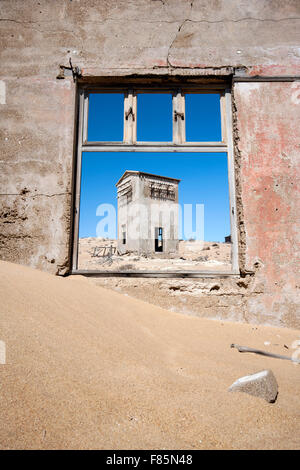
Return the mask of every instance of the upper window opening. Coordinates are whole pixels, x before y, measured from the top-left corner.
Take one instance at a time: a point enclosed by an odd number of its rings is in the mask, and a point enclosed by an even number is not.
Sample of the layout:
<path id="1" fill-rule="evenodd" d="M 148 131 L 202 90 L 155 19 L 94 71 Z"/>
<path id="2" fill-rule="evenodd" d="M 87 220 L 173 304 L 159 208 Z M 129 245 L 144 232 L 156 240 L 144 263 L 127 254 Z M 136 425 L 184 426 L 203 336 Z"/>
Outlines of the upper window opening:
<path id="1" fill-rule="evenodd" d="M 141 141 L 172 142 L 172 94 L 154 93 L 143 93 L 138 95 L 137 100 L 137 141 Z"/>
<path id="2" fill-rule="evenodd" d="M 124 94 L 120 93 L 91 93 L 89 96 L 88 130 L 88 141 L 103 142 L 113 141 L 114 142 L 123 142 L 123 128 L 124 98 Z"/>
<path id="3" fill-rule="evenodd" d="M 107 92 L 89 92 L 85 94 L 85 108 L 88 112 L 84 122 L 83 133 L 83 142 L 102 143 L 100 142 L 119 144 L 142 145 L 146 142 L 165 145 L 187 145 L 204 143 L 226 143 L 226 119 L 224 109 L 224 93 L 216 91 L 202 92 L 195 90 L 190 92 L 189 89 L 154 90 L 150 91 L 135 89 L 120 89 L 113 92 L 107 89 Z"/>
<path id="4" fill-rule="evenodd" d="M 219 94 L 190 93 L 185 95 L 185 108 L 186 130 L 186 142 L 195 142 L 202 141 L 206 142 L 213 141 L 218 142 L 222 140 L 221 119 L 220 96 Z"/>

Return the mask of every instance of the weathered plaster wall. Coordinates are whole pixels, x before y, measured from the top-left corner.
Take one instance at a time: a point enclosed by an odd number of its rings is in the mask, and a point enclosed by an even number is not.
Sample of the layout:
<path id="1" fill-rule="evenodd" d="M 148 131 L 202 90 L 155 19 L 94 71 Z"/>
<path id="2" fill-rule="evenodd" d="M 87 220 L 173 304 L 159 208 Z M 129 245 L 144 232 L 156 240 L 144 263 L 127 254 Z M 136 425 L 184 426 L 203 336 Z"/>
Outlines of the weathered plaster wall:
<path id="1" fill-rule="evenodd" d="M 295 323 L 300 315 L 299 301 L 300 293 L 299 273 L 300 259 L 300 246 L 299 242 L 300 230 L 299 222 L 300 206 L 300 125 L 300 82 L 278 83 L 239 83 L 235 85 L 234 92 L 237 114 L 237 123 L 239 138 L 241 182 L 241 195 L 243 204 L 245 233 L 245 269 L 251 269 L 257 262 L 260 266 L 254 280 L 259 283 L 264 294 L 259 300 L 248 299 L 248 315 L 264 317 L 267 322 L 268 316 L 275 316 L 284 323 Z"/>
<path id="2" fill-rule="evenodd" d="M 66 265 L 68 256 L 68 236 L 70 224 L 71 184 L 73 140 L 74 88 L 69 80 L 60 83 L 47 77 L 22 77 L 22 71 L 19 77 L 5 77 L 6 89 L 6 104 L 2 105 L 1 114 L 1 161 L 1 206 L 0 210 L 1 224 L 0 246 L 2 259 L 26 264 L 55 272 Z"/>
<path id="3" fill-rule="evenodd" d="M 68 66 L 69 58 L 82 69 L 84 79 L 102 76 L 153 75 L 230 76 L 236 73 L 246 76 L 300 76 L 300 0 L 146 0 L 0 0 L 0 49 L 1 59 L 0 80 L 1 164 L 0 217 L 1 223 L 0 258 L 63 274 L 68 269 L 72 179 L 75 100 L 75 86 L 71 76 L 58 81 L 59 65 Z M 299 252 L 297 225 L 299 158 L 299 102 L 298 83 L 236 83 L 234 87 L 234 118 L 240 241 L 240 259 L 242 271 L 257 269 L 255 276 L 230 287 L 227 281 L 217 289 L 199 288 L 200 303 L 213 315 L 221 301 L 220 313 L 229 305 L 232 317 L 296 325 L 300 324 L 299 304 L 297 300 L 297 256 Z"/>

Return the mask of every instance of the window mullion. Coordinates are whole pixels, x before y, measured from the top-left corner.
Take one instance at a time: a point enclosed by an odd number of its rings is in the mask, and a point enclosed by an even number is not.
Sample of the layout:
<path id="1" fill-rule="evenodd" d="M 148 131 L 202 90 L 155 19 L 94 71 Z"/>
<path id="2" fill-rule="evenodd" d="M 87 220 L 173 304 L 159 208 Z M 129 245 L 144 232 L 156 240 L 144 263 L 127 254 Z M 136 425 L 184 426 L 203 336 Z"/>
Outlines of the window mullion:
<path id="1" fill-rule="evenodd" d="M 124 100 L 124 143 L 131 144 L 136 143 L 136 120 L 137 104 L 136 95 L 131 88 L 125 95 Z"/>
<path id="2" fill-rule="evenodd" d="M 126 115 L 128 112 L 130 108 L 130 97 L 129 92 L 128 92 L 124 94 L 124 139 L 123 137 L 124 143 L 131 143 L 131 134 L 130 123 L 129 119 L 126 119 Z"/>
<path id="3" fill-rule="evenodd" d="M 186 126 L 186 122 L 185 103 L 185 94 L 182 93 L 182 90 L 180 93 L 180 112 L 184 118 L 180 119 L 180 130 L 181 142 L 182 144 L 186 142 L 186 131 L 185 133 Z"/>
<path id="4" fill-rule="evenodd" d="M 180 135 L 179 121 L 180 120 L 176 119 L 176 113 L 179 112 L 179 102 L 180 92 L 178 89 L 173 95 L 172 99 L 173 107 L 172 117 L 173 125 L 173 143 L 176 144 L 181 144 Z"/>
<path id="5" fill-rule="evenodd" d="M 173 122 L 173 143 L 177 144 L 181 144 L 185 143 L 185 100 L 184 96 L 181 91 L 182 90 L 177 90 L 173 96 L 173 118 L 172 116 Z"/>
<path id="6" fill-rule="evenodd" d="M 135 144 L 137 140 L 137 95 L 135 91 L 133 90 L 131 90 L 132 101 L 132 105 L 133 113 L 131 117 L 131 127 L 132 143 Z"/>

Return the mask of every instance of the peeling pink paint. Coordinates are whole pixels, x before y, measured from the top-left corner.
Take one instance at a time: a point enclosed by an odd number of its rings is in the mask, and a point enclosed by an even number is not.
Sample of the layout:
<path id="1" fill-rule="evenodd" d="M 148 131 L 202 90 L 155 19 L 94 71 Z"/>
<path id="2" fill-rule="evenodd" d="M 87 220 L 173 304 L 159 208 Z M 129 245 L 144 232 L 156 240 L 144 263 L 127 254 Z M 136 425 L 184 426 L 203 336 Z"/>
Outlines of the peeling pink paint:
<path id="1" fill-rule="evenodd" d="M 293 303 L 292 299 L 299 268 L 299 241 L 297 237 L 296 225 L 299 231 L 300 171 L 300 105 L 295 104 L 291 98 L 293 83 L 280 83 L 238 84 L 235 88 L 234 96 L 236 101 L 239 133 L 240 138 L 239 145 L 241 160 L 242 197 L 246 232 L 246 261 L 248 269 L 252 269 L 258 257 L 264 265 L 258 275 L 264 283 L 266 293 L 263 297 L 264 308 L 271 314 L 277 303 L 283 304 L 290 295 L 288 302 Z M 282 280 L 292 286 L 290 292 L 282 289 Z M 284 308 L 280 314 L 285 314 Z"/>
<path id="2" fill-rule="evenodd" d="M 292 76 L 296 75 L 300 75 L 300 59 L 298 64 L 296 63 L 288 65 L 287 64 L 281 65 L 276 64 L 262 65 L 257 65 L 248 67 L 248 74 L 251 76 L 270 76 L 270 77 L 279 75 L 286 76 L 292 75 Z"/>

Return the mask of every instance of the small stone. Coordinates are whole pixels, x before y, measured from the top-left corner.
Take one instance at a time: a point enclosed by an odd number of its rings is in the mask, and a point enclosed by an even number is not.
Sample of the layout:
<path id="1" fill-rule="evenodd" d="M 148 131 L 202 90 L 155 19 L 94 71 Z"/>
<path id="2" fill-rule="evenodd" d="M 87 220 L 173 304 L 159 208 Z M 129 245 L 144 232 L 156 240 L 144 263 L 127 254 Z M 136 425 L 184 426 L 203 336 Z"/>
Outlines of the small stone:
<path id="1" fill-rule="evenodd" d="M 252 375 L 246 376 L 240 378 L 236 381 L 229 387 L 228 391 L 238 391 L 247 393 L 251 395 L 256 396 L 263 398 L 270 403 L 275 403 L 278 393 L 278 385 L 275 376 L 271 370 L 265 370 L 260 372 L 259 372 Z"/>

